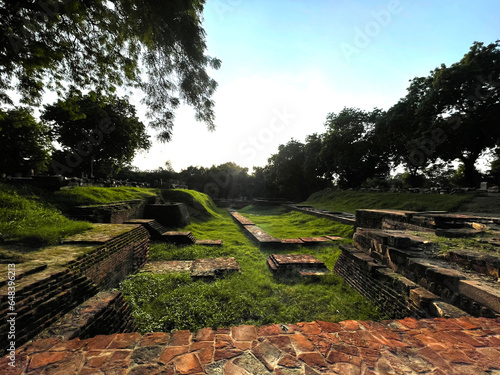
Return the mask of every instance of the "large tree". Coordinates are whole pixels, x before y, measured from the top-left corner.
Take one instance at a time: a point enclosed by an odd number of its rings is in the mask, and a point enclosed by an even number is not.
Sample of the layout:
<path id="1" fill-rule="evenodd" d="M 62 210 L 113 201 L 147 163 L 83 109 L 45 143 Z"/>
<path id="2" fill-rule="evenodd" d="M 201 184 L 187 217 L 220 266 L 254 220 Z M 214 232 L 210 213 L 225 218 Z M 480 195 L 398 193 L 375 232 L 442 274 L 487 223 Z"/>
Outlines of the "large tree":
<path id="1" fill-rule="evenodd" d="M 41 123 L 36 120 L 28 109 L 24 108 L 16 108 L 5 112 L 0 109 L 0 175 L 4 174 L 14 176 L 16 173 L 29 174 L 32 170 L 37 173 L 46 171 L 50 158 L 51 145 L 49 135 L 49 129 Z"/>
<path id="2" fill-rule="evenodd" d="M 325 125 L 327 130 L 324 136 L 320 155 L 327 175 L 331 176 L 339 187 L 346 188 L 352 188 L 360 186 L 367 178 L 380 177 L 387 175 L 389 171 L 388 159 L 382 156 L 383 148 L 375 141 L 373 136 L 376 123 L 384 113 L 376 108 L 371 113 L 355 108 L 344 108 L 341 112 L 328 114 Z"/>
<path id="3" fill-rule="evenodd" d="M 92 93 L 86 95 L 76 92 L 71 92 L 65 100 L 60 100 L 53 104 L 45 107 L 42 118 L 49 123 L 55 140 L 63 147 L 63 151 L 54 154 L 53 171 L 57 174 L 67 174 L 92 173 L 97 176 L 108 177 L 116 175 L 122 167 L 130 164 L 137 151 L 146 150 L 151 146 L 143 123 L 136 116 L 135 108 L 125 99 L 121 99 L 113 96 L 107 97 Z"/>
<path id="4" fill-rule="evenodd" d="M 386 121 L 377 126 L 377 133 L 391 140 L 389 143 L 395 153 L 404 159 L 410 168 L 421 168 L 440 159 L 446 162 L 458 160 L 463 164 L 464 182 L 467 186 L 478 186 L 479 175 L 474 165 L 479 157 L 485 152 L 499 146 L 500 136 L 500 41 L 486 45 L 476 42 L 460 61 L 449 66 L 442 65 L 431 72 L 428 77 L 413 78 L 406 97 L 388 111 Z"/>
<path id="5" fill-rule="evenodd" d="M 220 60 L 206 55 L 205 31 L 202 27 L 202 16 L 205 0 L 183 0 L 173 1 L 139 0 L 0 0 L 0 100 L 11 103 L 8 90 L 14 88 L 22 97 L 23 102 L 29 104 L 39 104 L 45 88 L 56 90 L 62 95 L 68 86 L 83 88 L 110 95 L 119 86 L 140 88 L 146 93 L 144 100 L 148 107 L 152 126 L 158 128 L 160 139 L 168 140 L 171 135 L 175 110 L 182 101 L 195 108 L 197 119 L 206 123 L 211 130 L 214 126 L 214 103 L 211 98 L 216 88 L 216 83 L 207 73 L 208 68 L 219 68 Z"/>

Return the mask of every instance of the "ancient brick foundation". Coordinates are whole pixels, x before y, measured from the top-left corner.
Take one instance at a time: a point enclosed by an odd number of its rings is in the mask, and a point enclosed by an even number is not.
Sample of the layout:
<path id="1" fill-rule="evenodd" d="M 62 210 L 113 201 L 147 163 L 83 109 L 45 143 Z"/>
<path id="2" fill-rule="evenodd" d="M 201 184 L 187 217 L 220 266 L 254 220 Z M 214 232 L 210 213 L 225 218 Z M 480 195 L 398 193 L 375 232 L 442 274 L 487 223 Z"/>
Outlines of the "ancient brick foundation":
<path id="1" fill-rule="evenodd" d="M 114 287 L 128 274 L 136 271 L 144 264 L 147 259 L 149 248 L 149 234 L 144 227 L 137 225 L 130 230 L 110 240 L 63 266 L 51 267 L 38 267 L 30 272 L 20 273 L 16 279 L 16 302 L 15 306 L 16 346 L 20 346 L 50 326 L 76 307 L 95 295 L 101 290 Z M 111 299 L 109 307 L 98 308 L 99 312 L 95 320 L 98 327 L 107 327 L 108 331 L 100 330 L 100 333 L 115 333 L 114 329 L 126 329 L 134 327 L 128 324 L 129 320 L 126 316 L 122 321 L 113 312 L 123 311 L 122 307 L 114 307 Z M 2 316 L 6 316 L 9 311 L 7 285 L 3 285 L 0 291 L 0 309 Z M 6 318 L 0 324 L 0 341 L 7 342 L 9 327 Z M 82 326 L 82 332 L 94 330 L 94 323 L 88 327 Z M 112 325 L 109 319 L 120 322 Z M 1 347 L 0 354 L 7 348 Z"/>

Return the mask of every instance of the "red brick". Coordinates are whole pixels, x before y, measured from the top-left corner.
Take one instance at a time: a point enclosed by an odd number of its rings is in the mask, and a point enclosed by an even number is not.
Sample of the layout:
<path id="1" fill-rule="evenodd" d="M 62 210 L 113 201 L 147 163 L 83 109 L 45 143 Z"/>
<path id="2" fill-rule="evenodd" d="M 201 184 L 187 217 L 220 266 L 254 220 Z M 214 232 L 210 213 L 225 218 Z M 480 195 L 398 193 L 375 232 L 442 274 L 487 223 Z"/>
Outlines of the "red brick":
<path id="1" fill-rule="evenodd" d="M 191 374 L 198 373 L 203 371 L 201 364 L 196 355 L 192 353 L 188 353 L 177 357 L 173 360 L 177 371 L 182 375 L 187 374 Z"/>
<path id="2" fill-rule="evenodd" d="M 332 344 L 330 340 L 328 340 L 327 336 L 317 335 L 306 335 L 306 336 L 314 345 L 317 351 L 318 351 L 324 356 L 328 353 L 330 349 Z"/>
<path id="3" fill-rule="evenodd" d="M 292 345 L 291 338 L 290 340 L 290 335 L 282 335 L 278 336 L 271 336 L 267 338 L 272 344 L 281 350 L 294 356 L 296 355 L 296 352 Z"/>
<path id="4" fill-rule="evenodd" d="M 124 362 L 129 364 L 130 360 L 129 359 L 132 352 L 131 350 L 116 350 L 111 356 L 109 360 L 109 362 Z"/>
<path id="5" fill-rule="evenodd" d="M 303 322 L 299 323 L 295 325 L 298 326 L 299 331 L 305 334 L 318 334 L 321 332 L 321 328 L 318 323 L 314 322 L 309 323 Z"/>
<path id="6" fill-rule="evenodd" d="M 487 346 L 487 345 L 484 341 L 484 340 L 479 339 L 480 341 L 463 331 L 451 331 L 447 334 L 458 340 L 460 340 L 472 346 L 477 347 Z"/>
<path id="7" fill-rule="evenodd" d="M 232 327 L 231 331 L 231 335 L 234 341 L 252 341 L 256 339 L 257 335 L 255 327 L 251 325 L 241 325 L 243 326 Z"/>
<path id="8" fill-rule="evenodd" d="M 438 353 L 430 348 L 426 347 L 423 347 L 417 351 L 418 355 L 419 355 L 432 364 L 448 373 L 451 373 L 451 369 L 447 361 L 442 358 Z"/>
<path id="9" fill-rule="evenodd" d="M 272 324 L 265 326 L 257 327 L 257 335 L 260 336 L 265 336 L 280 335 L 284 333 L 285 333 L 278 324 Z"/>
<path id="10" fill-rule="evenodd" d="M 329 367 L 336 374 L 347 375 L 357 375 L 361 374 L 361 373 L 359 366 L 349 363 L 344 363 L 340 362 Z M 373 373 L 368 370 L 362 373 L 363 375 L 368 375 L 372 374 L 375 375 L 375 373 Z"/>
<path id="11" fill-rule="evenodd" d="M 239 349 L 233 348 L 231 349 L 216 349 L 214 355 L 214 361 L 217 361 L 223 359 L 227 359 L 232 358 L 239 355 L 243 353 L 243 351 Z"/>
<path id="12" fill-rule="evenodd" d="M 198 351 L 198 355 L 199 359 L 202 364 L 206 364 L 211 362 L 213 358 L 214 354 L 214 344 L 211 342 L 200 342 L 196 343 L 193 343 L 191 346 L 190 351 Z"/>
<path id="13" fill-rule="evenodd" d="M 334 345 L 336 344 L 332 345 L 332 351 L 336 351 L 344 353 L 351 356 L 358 356 L 359 354 L 359 348 L 355 346 L 347 345 Z"/>
<path id="14" fill-rule="evenodd" d="M 140 341 L 140 346 L 145 346 L 166 345 L 170 339 L 170 335 L 169 333 L 159 332 L 155 332 L 151 333 L 146 333 L 142 338 Z"/>
<path id="15" fill-rule="evenodd" d="M 172 346 L 179 346 L 188 345 L 190 344 L 191 336 L 191 332 L 187 330 L 179 330 L 181 331 L 176 331 L 172 333 L 171 338 L 169 344 Z"/>
<path id="16" fill-rule="evenodd" d="M 338 332 L 342 330 L 342 328 L 339 323 L 334 323 L 322 321 L 317 321 L 317 322 L 323 331 L 324 332 L 329 333 L 333 333 Z"/>
<path id="17" fill-rule="evenodd" d="M 275 368 L 281 356 L 281 351 L 277 347 L 273 345 L 267 340 L 261 343 L 260 343 L 252 349 L 252 353 L 271 371 Z"/>
<path id="18" fill-rule="evenodd" d="M 234 348 L 234 343 L 230 335 L 226 334 L 217 334 L 215 340 L 215 349 L 230 348 Z"/>
<path id="19" fill-rule="evenodd" d="M 142 336 L 138 333 L 124 333 L 120 334 L 116 334 L 114 340 L 109 344 L 108 349 L 124 349 L 133 348 L 137 343 L 141 337 Z"/>
<path id="20" fill-rule="evenodd" d="M 324 358 L 321 354 L 316 352 L 311 352 L 313 353 L 303 353 L 299 354 L 298 359 L 301 360 L 310 366 L 316 369 L 324 369 L 328 367 L 328 366 Z"/>
<path id="21" fill-rule="evenodd" d="M 215 338 L 215 332 L 213 329 L 209 328 L 204 328 L 197 331 L 193 340 L 196 341 L 213 341 Z"/>
<path id="22" fill-rule="evenodd" d="M 369 347 L 368 343 L 364 340 L 362 339 L 358 333 L 359 332 L 346 331 L 341 332 L 337 333 L 338 338 L 345 343 L 359 347 Z"/>
<path id="23" fill-rule="evenodd" d="M 218 327 L 216 331 L 216 335 L 223 334 L 228 334 L 226 335 L 230 334 L 230 328 L 226 327 Z"/>
<path id="24" fill-rule="evenodd" d="M 450 349 L 440 353 L 441 357 L 453 363 L 457 363 L 472 364 L 473 362 L 472 360 L 465 355 L 463 351 L 455 349 Z"/>
<path id="25" fill-rule="evenodd" d="M 47 351 L 57 344 L 58 344 L 62 341 L 61 340 L 56 338 L 49 338 L 51 339 L 46 339 L 38 340 L 34 342 L 28 344 L 21 350 L 26 354 L 30 355 L 33 353 L 39 352 L 43 352 Z"/>
<path id="26" fill-rule="evenodd" d="M 101 352 L 100 355 L 91 357 L 87 356 L 87 360 L 85 364 L 86 367 L 93 368 L 99 368 L 103 367 L 106 362 L 108 361 L 112 354 L 112 352 Z"/>
<path id="27" fill-rule="evenodd" d="M 85 350 L 106 349 L 111 342 L 112 342 L 115 337 L 116 333 L 115 335 L 99 335 L 89 339 L 83 341 L 86 341 L 86 345 Z"/>
<path id="28" fill-rule="evenodd" d="M 231 362 L 226 362 L 226 364 L 224 366 L 224 374 L 231 375 L 249 375 L 249 373 L 247 371 Z"/>
<path id="29" fill-rule="evenodd" d="M 41 353 L 37 353 L 32 356 L 29 365 L 29 371 L 36 369 L 46 366 L 50 364 L 58 362 L 62 360 L 66 357 L 66 353 L 62 352 L 45 352 Z"/>
<path id="30" fill-rule="evenodd" d="M 339 323 L 343 330 L 348 331 L 355 331 L 360 329 L 360 327 L 357 321 L 351 320 L 347 320 Z"/>
<path id="31" fill-rule="evenodd" d="M 292 368 L 296 368 L 301 366 L 301 364 L 295 357 L 288 354 L 286 354 L 278 361 L 278 365 L 281 366 Z"/>
<path id="32" fill-rule="evenodd" d="M 326 358 L 327 361 L 331 363 L 344 362 L 350 362 L 352 356 L 335 350 L 331 350 L 328 354 Z"/>
<path id="33" fill-rule="evenodd" d="M 86 344 L 85 342 L 80 340 L 81 339 L 75 339 L 68 341 L 64 341 L 55 345 L 51 348 L 51 351 L 73 351 L 81 349 Z"/>
<path id="34" fill-rule="evenodd" d="M 236 348 L 240 349 L 244 351 L 245 350 L 251 349 L 253 346 L 253 342 L 251 341 L 238 341 L 234 342 L 235 349 Z"/>
<path id="35" fill-rule="evenodd" d="M 299 352 L 309 352 L 314 351 L 315 348 L 313 343 L 309 340 L 308 341 L 307 337 L 300 333 L 296 333 L 292 335 L 290 335 L 290 337 L 291 341 L 295 349 Z"/>
<path id="36" fill-rule="evenodd" d="M 159 362 L 164 364 L 168 364 L 171 360 L 177 356 L 188 352 L 188 346 L 178 346 L 176 347 L 166 347 L 162 353 L 159 358 Z"/>

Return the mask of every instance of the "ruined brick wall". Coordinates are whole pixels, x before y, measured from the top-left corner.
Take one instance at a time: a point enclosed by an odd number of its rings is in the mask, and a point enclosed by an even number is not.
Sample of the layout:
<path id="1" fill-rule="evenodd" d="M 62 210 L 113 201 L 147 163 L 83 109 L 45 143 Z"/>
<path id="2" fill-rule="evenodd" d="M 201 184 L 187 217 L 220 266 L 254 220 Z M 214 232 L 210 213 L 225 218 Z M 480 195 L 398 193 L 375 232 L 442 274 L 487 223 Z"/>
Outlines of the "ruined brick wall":
<path id="1" fill-rule="evenodd" d="M 87 278 L 65 269 L 45 270 L 21 279 L 16 285 L 15 324 L 15 341 L 17 346 L 21 345 L 29 340 L 77 306 L 98 292 L 97 287 L 90 282 Z M 3 319 L 0 326 L 0 341 L 6 343 L 11 341 L 8 337 L 10 326 L 7 319 Z M 0 303 L 2 316 L 6 317 L 8 311 L 8 301 L 5 286 L 0 289 L 1 298 Z M 6 348 L 1 346 L 0 351 L 0 356 Z"/>
<path id="2" fill-rule="evenodd" d="M 130 273 L 134 272 L 146 262 L 149 250 L 149 234 L 145 228 L 139 225 L 137 227 L 121 235 L 114 238 L 63 267 L 40 269 L 28 275 L 16 279 L 16 315 L 15 319 L 16 335 L 15 341 L 18 347 L 34 337 L 57 321 L 66 314 L 102 290 L 114 287 Z M 102 327 L 125 329 L 123 325 L 130 319 L 116 317 L 116 312 L 123 312 L 124 306 L 117 302 L 116 306 L 112 304 L 106 308 L 102 308 L 97 318 L 97 326 Z M 7 284 L 0 287 L 0 312 L 5 317 L 8 311 Z M 0 342 L 8 342 L 9 324 L 4 318 L 0 324 Z M 95 327 L 89 326 L 89 332 L 95 331 Z M 1 347 L 0 356 L 5 349 Z M 113 319 L 118 319 L 113 323 Z M 111 331 L 106 333 L 115 333 Z"/>
<path id="3" fill-rule="evenodd" d="M 136 271 L 147 261 L 149 250 L 149 232 L 142 226 L 138 225 L 136 228 L 121 235 L 107 242 L 102 246 L 69 263 L 68 268 L 75 272 L 86 276 L 101 289 L 111 288 L 117 286 L 127 275 Z"/>
<path id="4" fill-rule="evenodd" d="M 77 307 L 35 338 L 35 340 L 50 338 L 57 338 L 63 340 L 70 340 L 76 338 L 84 339 L 93 337 L 97 335 L 103 335 L 117 333 L 134 332 L 138 329 L 131 314 L 131 310 L 122 295 L 119 291 L 103 291 L 83 303 Z"/>
<path id="5" fill-rule="evenodd" d="M 377 267 L 368 259 L 354 249 L 350 249 L 346 247 L 341 247 L 342 251 L 334 267 L 334 271 L 343 278 L 345 282 L 351 286 L 362 295 L 370 300 L 383 313 L 392 318 L 402 318 L 410 316 L 415 317 L 424 317 L 428 316 L 425 311 L 420 309 L 412 304 L 407 296 L 403 291 L 406 287 L 398 282 L 397 278 L 385 277 L 384 270 Z"/>

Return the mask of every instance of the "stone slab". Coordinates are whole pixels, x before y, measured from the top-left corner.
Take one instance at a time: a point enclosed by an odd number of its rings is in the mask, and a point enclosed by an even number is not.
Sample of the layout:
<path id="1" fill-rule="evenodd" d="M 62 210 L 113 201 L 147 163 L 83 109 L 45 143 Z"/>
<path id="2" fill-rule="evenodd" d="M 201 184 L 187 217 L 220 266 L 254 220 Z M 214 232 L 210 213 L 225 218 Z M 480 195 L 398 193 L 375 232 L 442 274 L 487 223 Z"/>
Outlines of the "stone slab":
<path id="1" fill-rule="evenodd" d="M 82 233 L 70 236 L 66 238 L 62 241 L 63 244 L 82 243 L 104 243 L 126 232 L 138 227 L 138 224 L 109 224 L 95 223 L 92 228 Z"/>
<path id="2" fill-rule="evenodd" d="M 304 242 L 304 243 L 309 244 L 320 243 L 325 242 L 329 242 L 330 240 L 324 237 L 300 237 L 298 238 Z"/>
<path id="3" fill-rule="evenodd" d="M 186 272 L 190 272 L 193 262 L 194 261 L 179 261 L 152 261 L 147 263 L 140 271 L 141 272 L 164 273 L 173 273 Z"/>
<path id="4" fill-rule="evenodd" d="M 201 259 L 194 260 L 191 270 L 191 277 L 212 277 L 221 276 L 226 273 L 241 272 L 240 266 L 236 259 L 232 257 L 225 258 Z"/>

